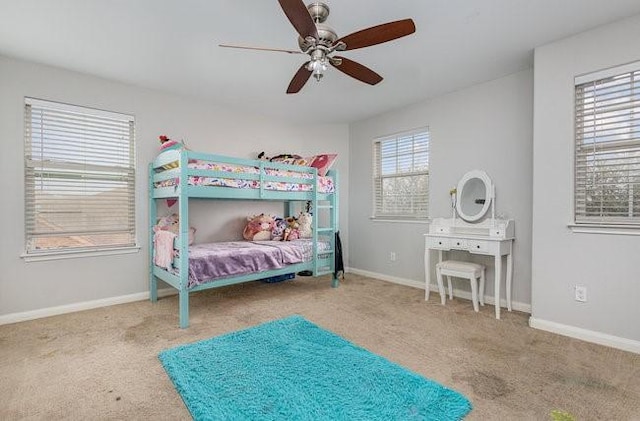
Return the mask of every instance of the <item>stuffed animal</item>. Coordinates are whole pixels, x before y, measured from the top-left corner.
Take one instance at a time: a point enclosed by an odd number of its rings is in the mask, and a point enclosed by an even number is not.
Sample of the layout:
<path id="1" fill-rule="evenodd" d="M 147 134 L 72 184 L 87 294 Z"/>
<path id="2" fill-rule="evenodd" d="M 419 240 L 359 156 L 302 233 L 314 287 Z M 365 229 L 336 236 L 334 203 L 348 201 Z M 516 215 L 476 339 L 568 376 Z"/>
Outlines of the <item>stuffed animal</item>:
<path id="1" fill-rule="evenodd" d="M 271 240 L 271 233 L 275 225 L 275 221 L 273 216 L 262 213 L 262 214 L 247 217 L 248 222 L 243 231 L 243 238 L 249 241 L 260 241 Z"/>
<path id="2" fill-rule="evenodd" d="M 299 225 L 296 217 L 291 216 L 286 218 L 287 226 L 285 229 L 282 241 L 288 241 L 295 240 L 299 238 Z"/>
<path id="3" fill-rule="evenodd" d="M 161 135 L 158 137 L 161 145 L 160 150 L 161 152 L 166 150 L 175 149 L 188 149 L 185 144 L 184 140 L 180 140 L 180 141 L 172 139 L 165 135 Z M 164 165 L 163 168 L 168 169 L 174 168 L 178 166 L 176 165 L 170 168 L 166 168 Z"/>
<path id="4" fill-rule="evenodd" d="M 284 233 L 287 226 L 287 223 L 285 219 L 281 218 L 276 218 L 275 221 L 274 227 L 271 232 L 271 239 L 275 241 L 279 241 L 283 240 Z"/>
<path id="5" fill-rule="evenodd" d="M 180 142 L 177 141 L 169 138 L 168 136 L 164 135 L 160 135 L 159 137 L 160 145 L 161 143 L 160 150 L 162 151 L 170 149 L 176 149 L 180 147 Z"/>
<path id="6" fill-rule="evenodd" d="M 312 238 L 312 215 L 307 212 L 301 212 L 297 220 L 299 225 L 298 229 L 300 238 Z"/>
<path id="7" fill-rule="evenodd" d="M 179 215 L 175 213 L 159 218 L 155 227 L 154 226 L 154 231 L 160 230 L 164 230 L 172 232 L 177 235 L 179 235 Z M 189 227 L 189 245 L 193 245 L 194 241 L 196 229 L 193 227 Z"/>
<path id="8" fill-rule="evenodd" d="M 283 164 L 292 165 L 307 166 L 309 162 L 306 159 L 299 155 L 293 154 L 281 154 L 267 159 L 271 162 Z"/>

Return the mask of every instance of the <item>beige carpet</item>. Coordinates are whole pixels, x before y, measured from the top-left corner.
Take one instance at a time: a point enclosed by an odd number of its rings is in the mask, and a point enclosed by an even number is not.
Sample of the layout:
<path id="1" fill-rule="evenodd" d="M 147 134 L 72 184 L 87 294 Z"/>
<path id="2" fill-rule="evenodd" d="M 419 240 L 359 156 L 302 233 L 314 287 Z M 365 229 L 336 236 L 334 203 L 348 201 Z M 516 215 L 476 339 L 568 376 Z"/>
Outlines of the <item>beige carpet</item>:
<path id="1" fill-rule="evenodd" d="M 468 301 L 457 299 L 443 307 L 435 293 L 429 302 L 423 302 L 424 291 L 349 274 L 338 289 L 330 289 L 330 279 L 301 278 L 278 284 L 251 283 L 191 294 L 191 327 L 185 330 L 177 328 L 177 296 L 165 298 L 154 304 L 144 301 L 10 325 L 0 326 L 0 420 L 37 419 L 152 419 L 175 420 L 191 418 L 158 361 L 157 352 L 175 345 L 195 341 L 293 314 L 299 314 L 357 344 L 466 395 L 475 405 L 467 420 L 549 420 L 551 410 L 560 409 L 573 413 L 579 420 L 640 420 L 640 356 L 528 328 L 526 314 L 503 312 L 503 320 L 495 320 L 492 306 L 484 306 L 477 315 Z"/>

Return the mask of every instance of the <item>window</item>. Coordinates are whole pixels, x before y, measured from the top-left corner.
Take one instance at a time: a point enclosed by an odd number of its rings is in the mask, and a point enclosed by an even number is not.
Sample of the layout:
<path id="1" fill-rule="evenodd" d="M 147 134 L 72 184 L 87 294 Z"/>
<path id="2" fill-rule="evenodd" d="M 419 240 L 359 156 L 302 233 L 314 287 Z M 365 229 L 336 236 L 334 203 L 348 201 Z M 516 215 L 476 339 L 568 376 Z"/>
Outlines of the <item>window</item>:
<path id="1" fill-rule="evenodd" d="M 640 62 L 582 77 L 576 79 L 575 94 L 575 154 L 574 207 L 576 224 L 606 226 L 624 225 L 631 226 L 640 226 Z"/>
<path id="2" fill-rule="evenodd" d="M 26 256 L 44 254 L 100 250 L 135 246 L 135 193 L 134 120 L 131 116 L 35 99 L 25 98 L 25 216 Z"/>
<path id="3" fill-rule="evenodd" d="M 373 166 L 374 170 L 373 178 L 374 194 L 373 217 L 385 219 L 426 219 L 428 215 L 429 175 L 429 147 L 430 139 L 428 127 L 374 140 Z"/>

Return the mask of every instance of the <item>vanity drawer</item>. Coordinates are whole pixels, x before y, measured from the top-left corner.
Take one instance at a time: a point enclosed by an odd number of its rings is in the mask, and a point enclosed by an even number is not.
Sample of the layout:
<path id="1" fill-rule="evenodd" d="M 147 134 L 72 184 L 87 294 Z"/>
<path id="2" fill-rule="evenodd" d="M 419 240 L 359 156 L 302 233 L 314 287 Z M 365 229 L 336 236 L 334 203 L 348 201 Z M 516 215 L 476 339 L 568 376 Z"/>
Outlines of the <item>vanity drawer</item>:
<path id="1" fill-rule="evenodd" d="M 471 252 L 488 252 L 489 250 L 489 244 L 487 241 L 483 241 L 469 240 L 468 243 L 468 250 Z"/>
<path id="2" fill-rule="evenodd" d="M 452 249 L 463 250 L 467 250 L 468 248 L 468 240 L 464 239 L 455 238 L 450 240 L 450 245 Z"/>
<path id="3" fill-rule="evenodd" d="M 450 242 L 451 240 L 447 238 L 435 237 L 426 237 L 425 244 L 426 244 L 426 248 L 433 249 L 440 249 L 449 250 L 450 248 Z"/>

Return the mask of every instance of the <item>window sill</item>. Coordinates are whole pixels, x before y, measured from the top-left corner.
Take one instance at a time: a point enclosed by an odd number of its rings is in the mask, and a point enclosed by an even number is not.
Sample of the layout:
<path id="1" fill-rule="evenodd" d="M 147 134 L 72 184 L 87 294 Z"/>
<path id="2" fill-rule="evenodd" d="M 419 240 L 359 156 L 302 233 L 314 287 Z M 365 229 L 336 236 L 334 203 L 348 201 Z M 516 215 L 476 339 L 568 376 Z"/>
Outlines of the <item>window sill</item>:
<path id="1" fill-rule="evenodd" d="M 571 231 L 575 233 L 603 234 L 614 235 L 640 235 L 640 226 L 634 225 L 609 225 L 587 224 L 581 224 L 571 223 L 567 225 Z"/>
<path id="2" fill-rule="evenodd" d="M 399 218 L 383 217 L 379 217 L 371 216 L 369 219 L 374 222 L 395 223 L 421 224 L 428 224 L 431 222 L 430 219 L 407 219 Z"/>
<path id="3" fill-rule="evenodd" d="M 107 248 L 103 249 L 81 250 L 55 251 L 50 251 L 35 253 L 23 253 L 20 257 L 24 259 L 25 262 L 34 262 L 55 260 L 90 257 L 127 254 L 136 253 L 140 250 L 141 246 L 133 246 L 129 247 Z"/>

